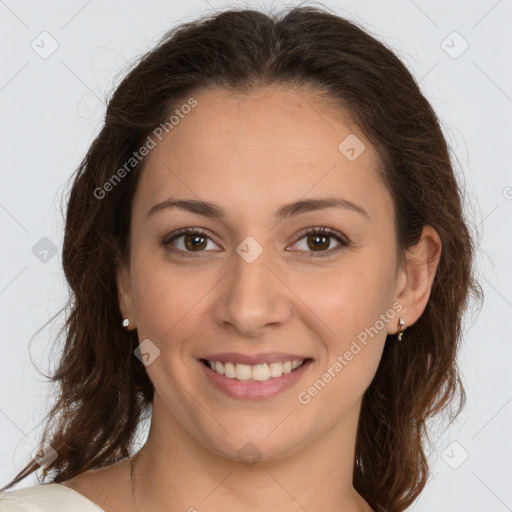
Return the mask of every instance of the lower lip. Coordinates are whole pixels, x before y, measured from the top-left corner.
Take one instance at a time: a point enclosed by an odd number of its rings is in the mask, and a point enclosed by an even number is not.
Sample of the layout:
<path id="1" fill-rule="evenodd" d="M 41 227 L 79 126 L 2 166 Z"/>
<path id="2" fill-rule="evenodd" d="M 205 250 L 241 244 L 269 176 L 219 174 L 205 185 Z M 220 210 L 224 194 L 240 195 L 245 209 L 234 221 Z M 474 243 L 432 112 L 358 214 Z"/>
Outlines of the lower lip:
<path id="1" fill-rule="evenodd" d="M 309 358 L 301 366 L 287 374 L 283 374 L 281 377 L 273 378 L 263 382 L 257 381 L 240 381 L 236 379 L 232 379 L 214 372 L 211 368 L 200 361 L 198 361 L 207 376 L 215 387 L 233 398 L 252 399 L 261 399 L 273 397 L 291 388 L 304 374 L 313 361 Z"/>

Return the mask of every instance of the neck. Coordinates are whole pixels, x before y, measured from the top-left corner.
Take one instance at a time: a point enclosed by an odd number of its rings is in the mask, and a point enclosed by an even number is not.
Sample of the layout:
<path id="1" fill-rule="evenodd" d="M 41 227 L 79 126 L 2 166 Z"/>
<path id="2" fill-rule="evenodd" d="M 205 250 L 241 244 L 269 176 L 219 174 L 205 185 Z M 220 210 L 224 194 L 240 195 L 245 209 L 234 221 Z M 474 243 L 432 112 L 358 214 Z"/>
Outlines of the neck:
<path id="1" fill-rule="evenodd" d="M 370 508 L 353 488 L 352 481 L 356 431 L 359 406 L 353 417 L 346 419 L 318 440 L 306 443 L 292 453 L 272 459 L 264 459 L 241 462 L 211 452 L 176 425 L 160 421 L 157 395 L 148 439 L 142 450 L 132 459 L 131 472 L 132 495 L 135 509 L 139 512 L 151 512 L 159 510 L 198 512 L 246 510 L 249 503 L 252 512 L 267 512 L 271 508 L 287 512 L 302 510 L 333 512 L 341 510 L 345 512 L 371 512 Z"/>

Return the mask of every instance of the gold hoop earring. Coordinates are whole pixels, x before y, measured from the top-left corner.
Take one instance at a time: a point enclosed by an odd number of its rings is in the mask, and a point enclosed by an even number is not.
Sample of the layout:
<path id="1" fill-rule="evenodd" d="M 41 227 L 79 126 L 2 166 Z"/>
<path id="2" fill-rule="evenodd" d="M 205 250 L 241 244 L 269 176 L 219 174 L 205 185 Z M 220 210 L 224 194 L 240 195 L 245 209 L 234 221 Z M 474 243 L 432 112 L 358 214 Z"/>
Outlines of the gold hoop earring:
<path id="1" fill-rule="evenodd" d="M 397 337 L 398 341 L 401 341 L 403 336 L 403 333 L 407 327 L 406 326 L 404 319 L 401 317 L 399 319 L 398 326 L 398 330 Z"/>

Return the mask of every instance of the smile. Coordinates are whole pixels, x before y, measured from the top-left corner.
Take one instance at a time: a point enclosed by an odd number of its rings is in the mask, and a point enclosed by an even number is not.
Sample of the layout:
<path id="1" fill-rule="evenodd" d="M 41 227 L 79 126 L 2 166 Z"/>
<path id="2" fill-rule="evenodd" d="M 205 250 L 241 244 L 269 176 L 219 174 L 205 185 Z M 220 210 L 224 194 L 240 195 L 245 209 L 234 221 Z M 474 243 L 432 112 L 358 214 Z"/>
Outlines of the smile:
<path id="1" fill-rule="evenodd" d="M 254 364 L 236 363 L 229 361 L 224 362 L 204 359 L 199 360 L 201 367 L 214 388 L 233 398 L 250 399 L 261 399 L 273 397 L 291 388 L 304 374 L 313 363 L 313 359 L 307 358 Z"/>
<path id="2" fill-rule="evenodd" d="M 284 374 L 288 374 L 302 365 L 305 360 L 298 360 L 279 362 L 266 363 L 253 365 L 243 364 L 236 364 L 232 362 L 223 363 L 218 361 L 212 361 L 206 360 L 206 364 L 219 375 L 224 375 L 228 378 L 242 381 L 246 381 L 250 380 L 262 382 L 266 381 L 272 378 L 279 378 Z"/>

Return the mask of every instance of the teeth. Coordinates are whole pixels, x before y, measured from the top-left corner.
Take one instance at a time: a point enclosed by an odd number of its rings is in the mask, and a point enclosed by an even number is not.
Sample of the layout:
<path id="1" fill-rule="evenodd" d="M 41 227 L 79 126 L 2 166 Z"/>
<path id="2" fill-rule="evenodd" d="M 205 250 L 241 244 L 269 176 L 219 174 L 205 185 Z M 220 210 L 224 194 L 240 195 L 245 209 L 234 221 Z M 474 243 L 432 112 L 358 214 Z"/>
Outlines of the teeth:
<path id="1" fill-rule="evenodd" d="M 209 367 L 218 374 L 224 375 L 228 378 L 235 379 L 242 381 L 252 380 L 264 382 L 272 378 L 278 378 L 285 374 L 289 373 L 303 364 L 304 360 L 293 360 L 293 361 L 265 363 L 256 365 L 236 364 L 229 362 L 224 363 L 217 361 L 207 361 Z"/>
<path id="2" fill-rule="evenodd" d="M 282 363 L 276 362 L 274 363 L 270 363 L 269 366 L 269 370 L 270 376 L 274 378 L 281 377 L 281 376 L 283 372 L 283 367 Z"/>
<path id="3" fill-rule="evenodd" d="M 216 372 L 222 375 L 224 375 L 225 371 L 224 369 L 224 365 L 220 362 L 216 361 L 218 362 L 213 363 L 215 364 L 215 368 L 214 368 Z"/>
<path id="4" fill-rule="evenodd" d="M 228 362 L 224 364 L 225 375 L 226 377 L 231 378 L 235 378 L 236 376 L 235 366 L 233 363 L 229 362 Z M 222 366 L 222 363 L 219 364 Z"/>
<path id="5" fill-rule="evenodd" d="M 251 376 L 253 380 L 261 381 L 265 381 L 269 380 L 271 375 L 270 374 L 269 365 L 267 364 L 260 364 L 252 367 L 251 372 Z"/>
<path id="6" fill-rule="evenodd" d="M 251 377 L 251 366 L 244 364 L 236 364 L 235 367 L 236 379 L 239 380 L 249 380 Z"/>

